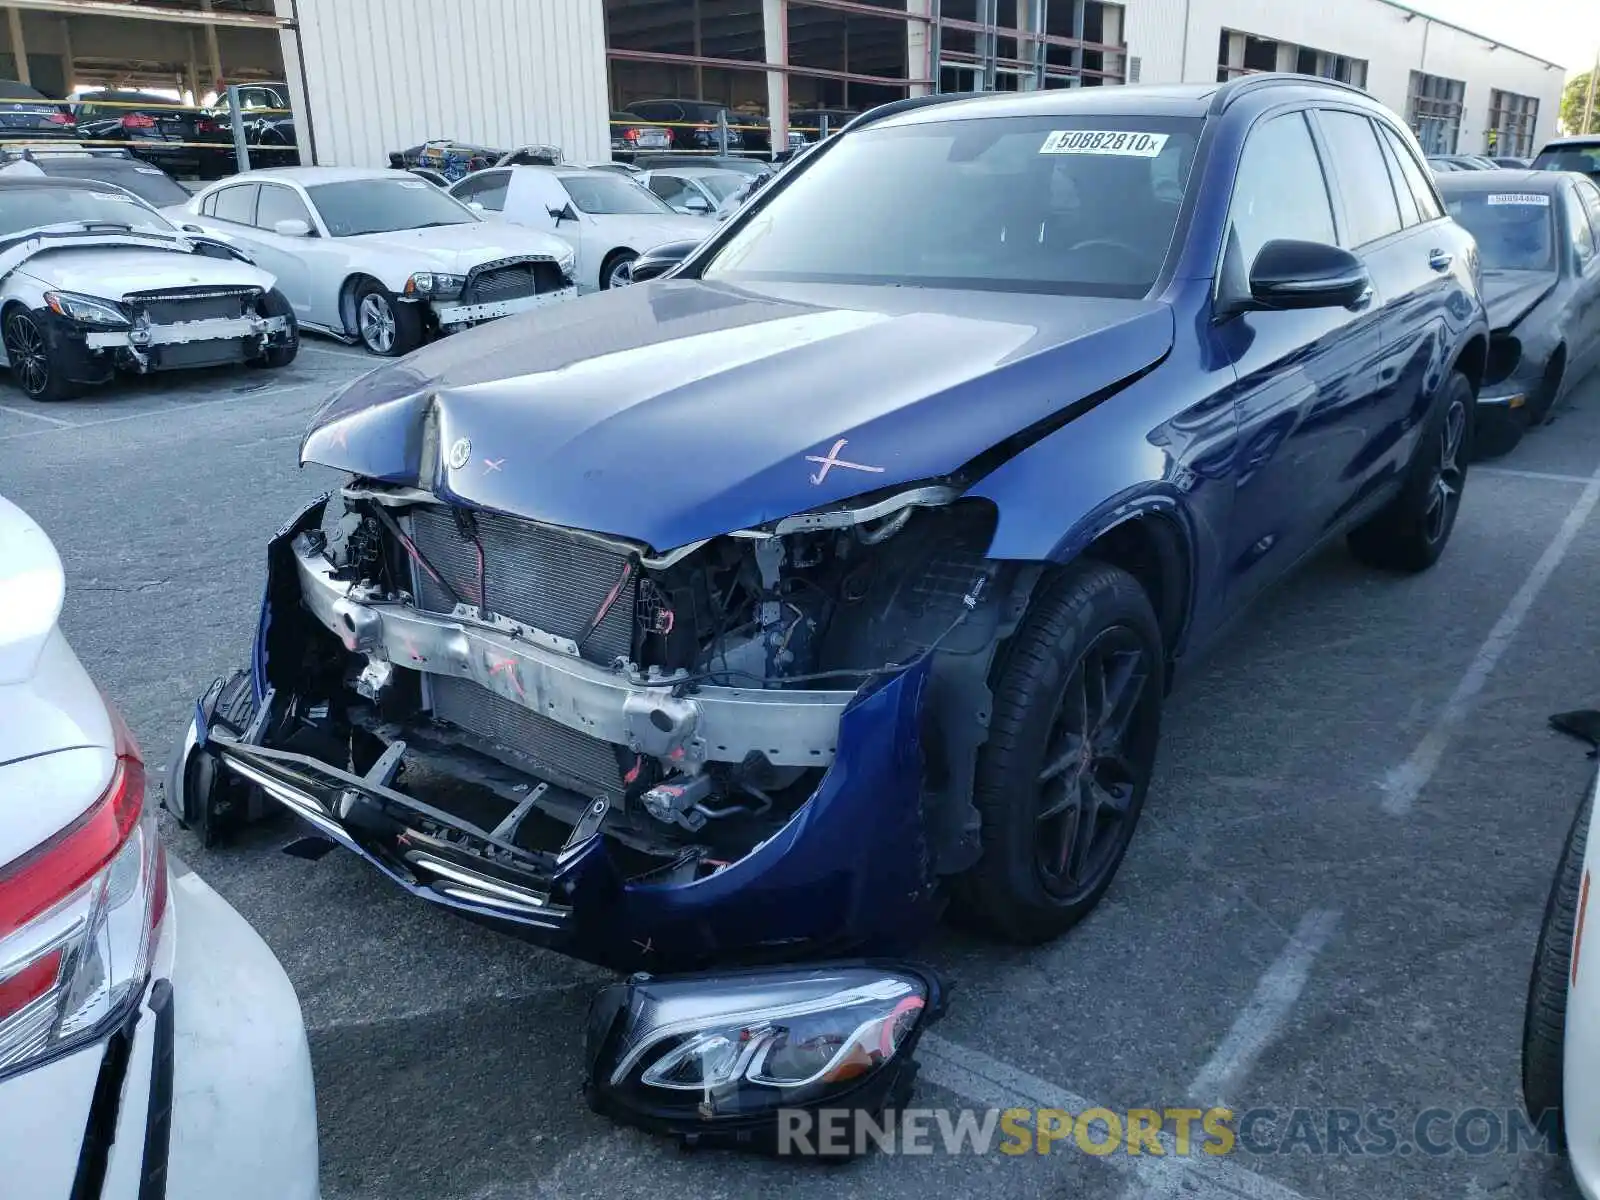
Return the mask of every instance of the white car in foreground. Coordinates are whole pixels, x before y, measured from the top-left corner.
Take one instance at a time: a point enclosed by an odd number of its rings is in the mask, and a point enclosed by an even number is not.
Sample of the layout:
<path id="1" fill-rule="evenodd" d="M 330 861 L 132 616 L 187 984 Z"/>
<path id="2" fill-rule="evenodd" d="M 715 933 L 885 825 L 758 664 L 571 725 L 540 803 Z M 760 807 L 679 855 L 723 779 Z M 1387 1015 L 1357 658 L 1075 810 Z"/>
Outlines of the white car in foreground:
<path id="1" fill-rule="evenodd" d="M 471 174 L 450 187 L 451 195 L 494 218 L 555 234 L 574 248 L 577 256 L 576 276 L 583 290 L 605 289 L 630 282 L 630 264 L 641 253 L 666 242 L 705 238 L 716 226 L 702 217 L 680 215 L 649 191 L 615 172 L 585 168 L 538 166 L 498 166 Z"/>
<path id="2" fill-rule="evenodd" d="M 186 206 L 168 214 L 237 245 L 277 278 L 302 326 L 364 345 L 372 353 L 394 357 L 411 351 L 430 333 L 448 334 L 473 325 L 575 297 L 575 253 L 565 242 L 546 233 L 490 222 L 428 182 L 407 172 L 310 167 L 261 170 L 233 176 L 198 193 Z"/>
<path id="3" fill-rule="evenodd" d="M 1599 772 L 1571 827 L 1549 895 L 1530 982 L 1523 1041 L 1523 1091 L 1528 1114 L 1536 1122 L 1557 1113 L 1573 1173 L 1584 1200 L 1600 1200 L 1600 837 L 1592 824 L 1595 811 L 1600 810 L 1600 776 Z"/>
<path id="4" fill-rule="evenodd" d="M 272 368 L 287 366 L 297 356 L 298 334 L 295 319 L 272 276 L 225 248 L 187 238 L 156 211 L 118 186 L 93 180 L 9 175 L 0 178 L 0 347 L 14 383 L 34 400 L 65 400 L 115 374 L 246 362 Z"/>
<path id="5" fill-rule="evenodd" d="M 186 868 L 170 867 L 158 837 L 145 766 L 124 724 L 104 700 L 56 626 L 65 586 L 60 561 L 48 538 L 21 510 L 0 497 L 0 842 L 0 1193 L 7 1200 L 149 1200 L 313 1200 L 319 1194 L 316 1116 L 307 1041 L 298 1001 L 278 961 L 244 919 Z"/>

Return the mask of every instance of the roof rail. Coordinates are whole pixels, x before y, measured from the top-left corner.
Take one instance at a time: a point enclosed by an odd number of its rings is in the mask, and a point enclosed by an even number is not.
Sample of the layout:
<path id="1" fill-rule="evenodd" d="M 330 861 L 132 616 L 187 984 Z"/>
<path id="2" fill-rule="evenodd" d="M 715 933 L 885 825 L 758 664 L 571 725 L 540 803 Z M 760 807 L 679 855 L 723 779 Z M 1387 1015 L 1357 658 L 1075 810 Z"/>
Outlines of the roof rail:
<path id="1" fill-rule="evenodd" d="M 1344 82 L 1323 77 L 1284 72 L 1264 72 L 1248 75 L 1226 82 L 1217 89 L 1208 114 L 1214 116 L 1226 110 L 1236 99 L 1246 94 L 1265 88 L 1290 85 L 1311 87 L 1322 86 L 1358 95 L 1371 100 L 1371 95 L 1363 89 Z"/>
<path id="2" fill-rule="evenodd" d="M 843 133 L 866 126 L 905 112 L 980 96 L 991 95 L 996 93 L 972 92 L 938 93 L 893 101 L 872 108 L 850 120 L 838 132 Z"/>

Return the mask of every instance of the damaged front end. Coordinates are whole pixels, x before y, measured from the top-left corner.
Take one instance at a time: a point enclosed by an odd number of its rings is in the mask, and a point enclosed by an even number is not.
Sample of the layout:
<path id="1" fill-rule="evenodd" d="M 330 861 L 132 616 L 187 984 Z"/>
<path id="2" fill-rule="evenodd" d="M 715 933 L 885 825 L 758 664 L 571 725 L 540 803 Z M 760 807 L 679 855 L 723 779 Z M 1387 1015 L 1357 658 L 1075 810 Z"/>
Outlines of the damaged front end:
<path id="1" fill-rule="evenodd" d="M 305 849 L 343 845 L 416 894 L 577 956 L 616 967 L 664 969 L 894 949 L 923 930 L 937 909 L 938 877 L 965 869 L 978 855 L 970 779 L 991 708 L 987 680 L 995 648 L 1019 614 L 1031 570 L 986 559 L 995 510 L 944 485 L 903 488 L 659 553 L 639 543 L 445 502 L 427 491 L 355 478 L 289 523 L 270 543 L 268 582 L 250 675 L 208 692 L 168 778 L 167 807 L 210 840 L 275 803 L 305 820 L 318 835 Z"/>

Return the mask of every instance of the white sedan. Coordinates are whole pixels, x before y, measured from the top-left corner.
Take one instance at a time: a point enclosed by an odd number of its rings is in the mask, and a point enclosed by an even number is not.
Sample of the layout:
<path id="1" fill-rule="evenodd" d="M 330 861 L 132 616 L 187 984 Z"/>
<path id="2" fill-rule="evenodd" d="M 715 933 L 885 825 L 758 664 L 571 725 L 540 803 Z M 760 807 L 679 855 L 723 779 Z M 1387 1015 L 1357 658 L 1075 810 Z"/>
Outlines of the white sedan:
<path id="1" fill-rule="evenodd" d="M 0 497 L 0 796 L 6 801 L 0 823 L 0 1190 L 6 1200 L 54 1200 L 85 1195 L 107 1200 L 316 1200 L 319 1187 L 315 1101 L 305 1027 L 294 990 L 271 951 L 239 914 L 188 870 L 167 860 L 157 829 L 147 769 L 123 721 L 106 703 L 57 627 L 65 578 L 49 538 L 18 508 Z"/>
<path id="2" fill-rule="evenodd" d="M 1600 832 L 1593 824 L 1594 811 L 1600 810 L 1600 779 L 1598 774 L 1569 832 L 1551 889 L 1538 942 L 1529 989 L 1523 1040 L 1523 1098 L 1533 1122 L 1558 1118 L 1578 1190 L 1586 1200 L 1600 1200 Z"/>
<path id="3" fill-rule="evenodd" d="M 550 234 L 489 221 L 423 180 L 405 172 L 312 167 L 263 170 L 234 176 L 202 191 L 171 217 L 234 243 L 276 276 L 302 327 L 364 344 L 371 353 L 394 357 L 411 351 L 430 333 L 446 333 L 576 296 L 572 247 Z"/>
<path id="4" fill-rule="evenodd" d="M 606 170 L 541 166 L 511 166 L 482 170 L 460 180 L 450 189 L 453 196 L 492 217 L 555 234 L 573 247 L 577 255 L 576 277 L 583 289 L 605 289 L 628 282 L 631 263 L 641 253 L 663 243 L 707 237 L 716 227 L 702 216 L 682 216 L 630 178 Z"/>

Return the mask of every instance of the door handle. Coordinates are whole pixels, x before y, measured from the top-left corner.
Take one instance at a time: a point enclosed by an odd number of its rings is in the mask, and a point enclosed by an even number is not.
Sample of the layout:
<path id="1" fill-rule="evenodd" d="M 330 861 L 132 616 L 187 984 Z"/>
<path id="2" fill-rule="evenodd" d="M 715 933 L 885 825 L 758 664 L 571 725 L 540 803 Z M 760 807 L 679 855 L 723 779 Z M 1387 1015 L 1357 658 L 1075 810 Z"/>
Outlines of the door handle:
<path id="1" fill-rule="evenodd" d="M 1430 251 L 1429 264 L 1434 270 L 1442 272 L 1448 269 L 1453 262 L 1453 255 L 1442 250 L 1436 250 Z"/>

